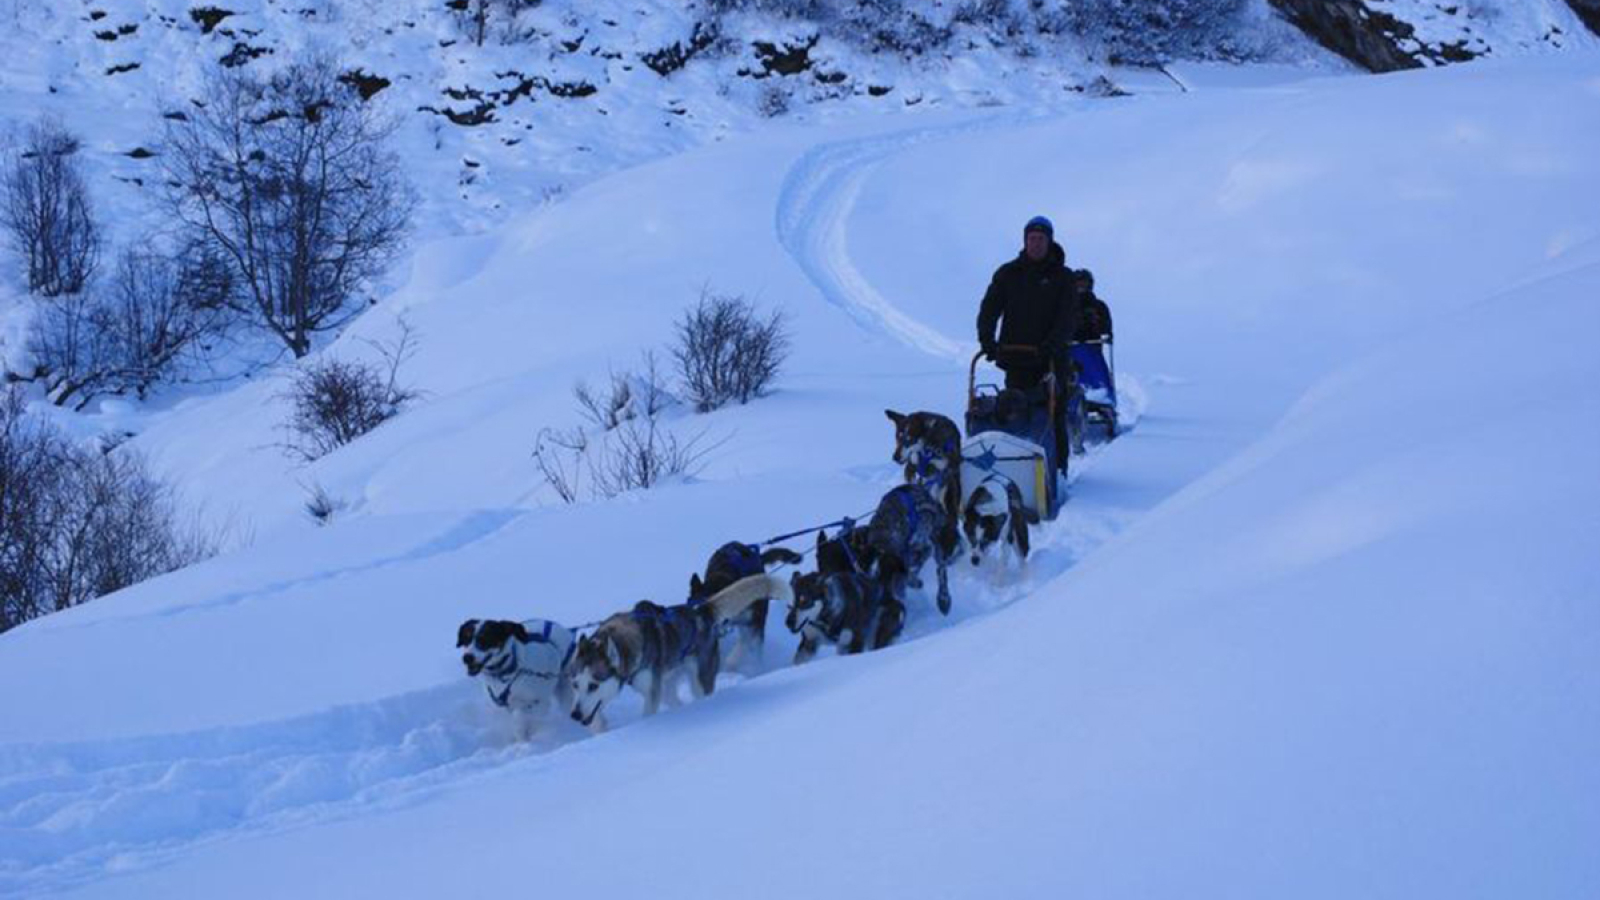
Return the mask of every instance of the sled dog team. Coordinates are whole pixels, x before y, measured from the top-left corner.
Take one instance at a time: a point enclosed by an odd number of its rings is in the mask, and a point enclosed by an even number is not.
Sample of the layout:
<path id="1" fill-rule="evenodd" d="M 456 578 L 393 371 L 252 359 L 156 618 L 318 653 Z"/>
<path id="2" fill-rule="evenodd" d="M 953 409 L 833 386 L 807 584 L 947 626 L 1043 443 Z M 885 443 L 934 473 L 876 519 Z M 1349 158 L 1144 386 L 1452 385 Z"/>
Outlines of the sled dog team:
<path id="1" fill-rule="evenodd" d="M 685 682 L 696 699 L 711 694 L 722 667 L 754 674 L 764 644 L 768 607 L 773 600 L 786 607 L 785 626 L 800 639 L 793 661 L 806 662 L 825 644 L 847 654 L 882 648 L 898 638 L 906 619 L 906 592 L 922 586 L 919 574 L 929 560 L 937 567 L 937 608 L 946 615 L 951 607 L 947 570 L 965 540 L 974 566 L 997 544 L 1010 545 L 1021 559 L 1029 550 L 1026 518 L 1018 488 L 1003 476 L 989 475 L 962 500 L 960 431 L 951 419 L 929 411 L 908 414 L 886 411 L 896 430 L 894 461 L 904 467 L 905 482 L 884 495 L 867 525 L 818 532 L 816 570 L 792 575 L 788 581 L 766 572 L 769 565 L 801 563 L 802 555 L 778 546 L 763 552 L 744 543 L 727 543 L 713 554 L 703 575 L 692 575 L 687 602 L 669 607 L 645 601 L 601 621 L 587 637 L 549 620 L 469 620 L 460 626 L 456 642 L 469 676 L 482 678 L 491 701 L 512 713 L 516 731 L 524 738 L 553 707 L 595 731 L 605 730 L 604 707 L 628 685 L 643 696 L 645 715 L 655 714 L 664 700 L 675 705 Z"/>

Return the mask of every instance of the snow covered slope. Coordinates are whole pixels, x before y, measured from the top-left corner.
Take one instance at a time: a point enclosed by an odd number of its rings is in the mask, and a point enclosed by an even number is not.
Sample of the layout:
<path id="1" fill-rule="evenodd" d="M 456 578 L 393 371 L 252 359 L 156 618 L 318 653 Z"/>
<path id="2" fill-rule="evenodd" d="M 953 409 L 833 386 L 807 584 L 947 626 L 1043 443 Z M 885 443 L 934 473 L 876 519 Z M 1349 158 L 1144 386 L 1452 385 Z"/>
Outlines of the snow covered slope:
<path id="1" fill-rule="evenodd" d="M 226 496 L 258 516 L 255 546 L 0 635 L 0 719 L 0 891 L 21 896 L 431 897 L 454 892 L 685 896 L 762 896 L 1589 897 L 1600 883 L 1600 702 L 1596 447 L 1600 264 L 1600 59 L 1563 59 L 1080 103 L 1064 113 L 949 112 L 836 127 L 775 129 L 620 173 L 491 235 L 424 246 L 396 297 L 332 350 L 353 353 L 403 311 L 424 336 L 413 379 L 430 394 L 416 410 L 298 474 L 271 450 L 271 385 L 184 404 L 138 441 L 197 495 Z M 1119 321 L 1119 365 L 1135 428 L 1080 466 L 1063 519 L 1044 528 L 1025 571 L 962 572 L 952 622 L 916 606 L 907 643 L 877 654 L 783 668 L 791 643 L 774 634 L 765 676 L 726 683 L 712 699 L 645 721 L 625 707 L 613 732 L 592 740 L 568 726 L 521 746 L 458 668 L 453 627 L 470 614 L 590 621 L 644 596 L 672 600 L 711 549 L 866 510 L 895 478 L 884 406 L 957 411 L 977 297 L 1027 216 L 1051 213 L 1072 262 L 1093 267 Z M 551 504 L 526 456 L 538 426 L 571 420 L 570 382 L 632 363 L 706 282 L 790 312 L 797 351 L 776 396 L 673 426 L 721 441 L 698 479 L 575 508 Z M 294 478 L 314 479 L 353 505 L 326 530 L 300 524 Z"/>

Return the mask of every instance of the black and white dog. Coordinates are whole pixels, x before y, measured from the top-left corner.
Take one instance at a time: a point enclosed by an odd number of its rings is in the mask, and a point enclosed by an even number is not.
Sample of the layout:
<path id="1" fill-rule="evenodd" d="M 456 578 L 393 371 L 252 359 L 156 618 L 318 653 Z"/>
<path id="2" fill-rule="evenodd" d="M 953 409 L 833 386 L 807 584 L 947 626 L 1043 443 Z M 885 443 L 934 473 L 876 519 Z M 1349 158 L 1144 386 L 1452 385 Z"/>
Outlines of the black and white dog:
<path id="1" fill-rule="evenodd" d="M 781 546 L 762 552 L 756 546 L 739 542 L 728 542 L 713 553 L 706 566 L 704 577 L 697 574 L 691 576 L 689 588 L 689 605 L 697 605 L 743 578 L 766 573 L 767 566 L 777 563 L 799 563 L 803 557 Z M 728 620 L 724 638 L 731 638 L 731 644 L 725 646 L 721 667 L 753 676 L 759 671 L 765 643 L 765 632 L 770 600 L 762 599 L 752 604 L 746 611 Z"/>
<path id="2" fill-rule="evenodd" d="M 938 582 L 937 603 L 940 613 L 948 614 L 951 606 L 946 568 L 960 550 L 960 537 L 955 518 L 947 514 L 944 507 L 920 484 L 908 484 L 895 487 L 883 497 L 868 527 L 868 540 L 873 552 L 873 573 L 890 597 L 903 604 L 907 586 L 921 588 L 920 570 L 931 559 L 936 563 Z"/>
<path id="3" fill-rule="evenodd" d="M 848 571 L 796 573 L 790 580 L 794 600 L 785 619 L 786 627 L 801 638 L 793 660 L 796 665 L 809 661 L 823 643 L 835 645 L 843 655 L 888 647 L 903 630 L 906 613 L 904 604 L 890 595 L 881 584 L 869 576 L 852 570 Z"/>
<path id="4" fill-rule="evenodd" d="M 469 619 L 458 628 L 457 642 L 469 677 L 482 677 L 490 700 L 511 713 L 517 737 L 526 740 L 552 707 L 567 708 L 572 703 L 565 668 L 572 658 L 576 637 L 571 630 L 549 620 L 535 619 L 520 621 Z"/>
<path id="5" fill-rule="evenodd" d="M 580 638 L 569 671 L 572 718 L 594 730 L 604 730 L 603 709 L 627 684 L 645 697 L 644 714 L 653 716 L 664 699 L 676 705 L 681 684 L 687 681 L 696 699 L 713 693 L 720 664 L 719 634 L 722 627 L 761 600 L 774 600 L 792 606 L 792 595 L 788 582 L 766 574 L 743 578 L 699 604 L 665 607 L 643 600 L 628 612 L 615 614 L 602 622 L 591 636 Z"/>
<path id="6" fill-rule="evenodd" d="M 893 460 L 904 467 L 904 482 L 922 485 L 942 501 L 948 518 L 953 521 L 959 518 L 961 509 L 961 433 L 955 422 L 942 414 L 924 411 L 906 414 L 885 409 L 886 416 L 896 425 L 896 443 Z"/>
<path id="7" fill-rule="evenodd" d="M 992 546 L 1001 542 L 1012 547 L 1020 559 L 1026 559 L 1029 552 L 1029 538 L 1025 507 L 1020 490 L 1013 480 L 1001 474 L 990 472 L 974 489 L 967 499 L 963 513 L 962 526 L 966 542 L 971 552 L 971 564 L 978 566 L 984 553 Z"/>

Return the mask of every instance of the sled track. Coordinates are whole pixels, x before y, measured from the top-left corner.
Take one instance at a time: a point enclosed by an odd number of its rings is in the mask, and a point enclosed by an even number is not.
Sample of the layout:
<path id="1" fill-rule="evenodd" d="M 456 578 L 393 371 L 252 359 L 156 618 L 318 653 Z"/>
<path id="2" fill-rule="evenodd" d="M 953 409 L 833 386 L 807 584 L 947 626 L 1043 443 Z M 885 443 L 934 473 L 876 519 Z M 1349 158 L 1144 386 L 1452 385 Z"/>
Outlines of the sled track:
<path id="1" fill-rule="evenodd" d="M 881 334 L 929 354 L 965 364 L 973 346 L 948 337 L 905 314 L 874 288 L 852 263 L 847 249 L 847 222 L 863 185 L 877 167 L 898 153 L 924 143 L 1017 122 L 1015 113 L 952 126 L 909 130 L 876 137 L 818 145 L 801 157 L 791 168 L 781 189 L 775 216 L 776 233 L 781 244 L 827 301 L 841 308 L 872 333 Z"/>

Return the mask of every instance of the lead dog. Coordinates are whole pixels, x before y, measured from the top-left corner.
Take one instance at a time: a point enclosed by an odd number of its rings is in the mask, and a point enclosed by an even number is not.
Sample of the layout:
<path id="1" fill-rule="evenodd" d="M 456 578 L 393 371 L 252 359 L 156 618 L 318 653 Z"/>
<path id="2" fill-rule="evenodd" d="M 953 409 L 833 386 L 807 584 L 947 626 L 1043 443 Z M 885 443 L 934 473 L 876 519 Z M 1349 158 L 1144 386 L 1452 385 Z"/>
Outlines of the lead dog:
<path id="1" fill-rule="evenodd" d="M 796 564 L 802 561 L 802 556 L 785 548 L 777 547 L 762 552 L 754 545 L 731 541 L 714 552 L 708 561 L 703 579 L 699 574 L 691 575 L 688 603 L 695 606 L 747 576 L 764 574 L 768 566 L 774 563 Z M 731 645 L 726 647 L 721 664 L 723 668 L 754 674 L 759 671 L 765 643 L 765 632 L 769 603 L 766 598 L 753 603 L 745 612 L 729 620 L 724 636 L 732 638 Z"/>
<path id="2" fill-rule="evenodd" d="M 571 718 L 597 731 L 605 729 L 602 710 L 627 684 L 645 697 L 644 715 L 657 713 L 663 699 L 676 703 L 679 683 L 687 680 L 696 699 L 713 693 L 720 665 L 719 632 L 722 626 L 761 600 L 775 600 L 792 606 L 792 593 L 787 582 L 766 574 L 743 578 L 697 605 L 660 606 L 643 600 L 629 612 L 616 614 L 603 621 L 591 636 L 580 638 L 570 668 Z"/>
<path id="3" fill-rule="evenodd" d="M 955 422 L 942 414 L 924 411 L 906 414 L 885 409 L 886 416 L 896 425 L 896 444 L 893 460 L 904 467 L 904 481 L 909 484 L 920 484 L 940 499 L 950 520 L 958 520 L 961 510 L 961 433 Z"/>
<path id="4" fill-rule="evenodd" d="M 494 704 L 510 711 L 518 738 L 526 740 L 551 707 L 567 708 L 572 701 L 564 668 L 574 652 L 575 636 L 571 630 L 549 620 L 535 619 L 521 621 L 469 619 L 458 628 L 457 648 L 464 650 L 462 660 L 470 677 L 482 677 L 487 694 Z"/>
<path id="5" fill-rule="evenodd" d="M 791 584 L 794 600 L 785 619 L 787 628 L 801 638 L 793 660 L 796 665 L 809 661 L 822 643 L 834 644 L 843 655 L 886 647 L 899 636 L 905 621 L 905 607 L 871 577 L 855 571 L 817 572 L 792 575 Z"/>
<path id="6" fill-rule="evenodd" d="M 1030 549 L 1026 514 L 1020 490 L 1013 480 L 998 473 L 989 473 L 975 488 L 968 498 L 963 511 L 963 533 L 971 553 L 970 562 L 977 567 L 988 548 L 1001 541 L 1013 547 L 1020 559 L 1026 559 Z"/>
<path id="7" fill-rule="evenodd" d="M 889 596 L 903 604 L 907 586 L 921 587 L 920 571 L 930 559 L 936 563 L 938 582 L 937 603 L 940 613 L 948 614 L 951 605 L 946 568 L 960 550 L 960 538 L 955 519 L 947 515 L 943 506 L 920 485 L 909 484 L 895 487 L 883 497 L 868 527 L 868 542 L 873 552 L 872 572 Z"/>

